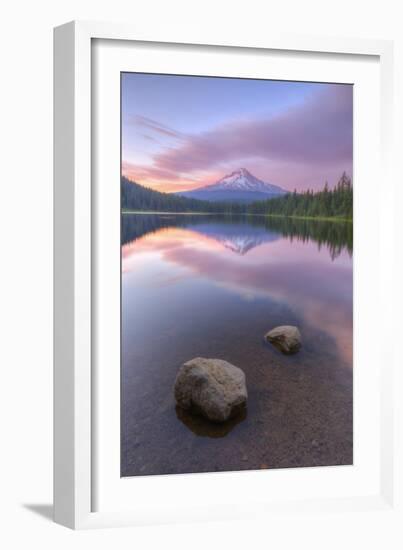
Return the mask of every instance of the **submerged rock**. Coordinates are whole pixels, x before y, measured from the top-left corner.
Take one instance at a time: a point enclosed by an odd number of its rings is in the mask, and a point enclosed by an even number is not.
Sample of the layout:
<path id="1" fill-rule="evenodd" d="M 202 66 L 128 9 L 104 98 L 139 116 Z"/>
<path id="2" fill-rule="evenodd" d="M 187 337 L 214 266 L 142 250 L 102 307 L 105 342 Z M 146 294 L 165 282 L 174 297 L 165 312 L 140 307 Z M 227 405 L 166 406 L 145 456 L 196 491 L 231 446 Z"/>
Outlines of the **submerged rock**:
<path id="1" fill-rule="evenodd" d="M 301 336 L 300 332 L 298 328 L 294 326 L 280 326 L 275 328 L 270 331 L 265 335 L 265 339 L 269 342 L 280 351 L 285 354 L 293 354 L 299 351 L 301 347 Z"/>
<path id="2" fill-rule="evenodd" d="M 213 422 L 223 422 L 236 415 L 246 406 L 247 392 L 244 373 L 241 369 L 223 360 L 203 358 L 198 357 L 191 360 L 182 365 L 177 375 L 174 390 L 176 403 L 179 407 L 204 416 Z"/>

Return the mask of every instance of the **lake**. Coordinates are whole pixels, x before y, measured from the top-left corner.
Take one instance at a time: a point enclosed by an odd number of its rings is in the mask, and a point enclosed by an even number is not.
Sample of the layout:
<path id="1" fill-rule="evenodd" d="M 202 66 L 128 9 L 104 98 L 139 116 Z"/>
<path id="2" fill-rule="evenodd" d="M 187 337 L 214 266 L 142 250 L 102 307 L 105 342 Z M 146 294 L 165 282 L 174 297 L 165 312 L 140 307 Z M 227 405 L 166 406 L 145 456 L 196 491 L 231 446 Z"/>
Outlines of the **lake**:
<path id="1" fill-rule="evenodd" d="M 351 223 L 248 216 L 153 214 L 122 214 L 122 361 L 121 476 L 353 464 L 352 360 L 353 332 L 352 307 L 353 276 L 352 265 L 353 235 Z M 225 359 L 245 371 L 249 397 L 247 411 L 224 424 L 214 424 L 176 408 L 173 393 L 175 378 L 181 364 L 197 356 Z M 303 347 L 295 356 L 285 356 L 264 341 L 264 333 L 278 325 L 297 325 L 301 331 Z"/>

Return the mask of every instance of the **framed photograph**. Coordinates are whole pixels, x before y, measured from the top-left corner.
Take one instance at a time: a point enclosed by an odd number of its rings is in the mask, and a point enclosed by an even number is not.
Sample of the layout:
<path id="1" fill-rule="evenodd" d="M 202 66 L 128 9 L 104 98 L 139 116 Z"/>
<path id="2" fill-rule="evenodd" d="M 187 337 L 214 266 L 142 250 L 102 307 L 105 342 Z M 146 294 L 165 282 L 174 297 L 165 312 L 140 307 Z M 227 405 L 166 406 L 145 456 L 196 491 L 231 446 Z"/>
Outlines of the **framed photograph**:
<path id="1" fill-rule="evenodd" d="M 380 41 L 278 35 L 245 37 L 187 36 L 151 36 L 125 25 L 74 22 L 55 28 L 55 484 L 55 521 L 76 528 L 249 517 L 303 510 L 370 510 L 394 510 L 393 383 L 394 347 L 385 348 L 394 284 L 392 266 L 395 242 L 389 214 L 393 208 L 392 147 L 392 43 Z"/>

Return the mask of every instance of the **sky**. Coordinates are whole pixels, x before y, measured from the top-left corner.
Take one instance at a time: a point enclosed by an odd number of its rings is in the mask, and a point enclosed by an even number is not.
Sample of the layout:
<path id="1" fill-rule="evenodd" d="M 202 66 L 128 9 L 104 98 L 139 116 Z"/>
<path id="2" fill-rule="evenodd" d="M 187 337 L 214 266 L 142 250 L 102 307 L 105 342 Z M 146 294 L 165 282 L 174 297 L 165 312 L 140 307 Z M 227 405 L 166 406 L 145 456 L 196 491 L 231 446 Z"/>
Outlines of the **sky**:
<path id="1" fill-rule="evenodd" d="M 139 184 L 164 192 L 173 192 L 193 189 L 214 183 L 222 177 L 242 167 L 264 181 L 291 190 L 322 189 L 326 180 L 331 188 L 345 170 L 352 177 L 353 151 L 353 89 L 352 85 L 208 77 L 122 73 L 122 173 Z"/>

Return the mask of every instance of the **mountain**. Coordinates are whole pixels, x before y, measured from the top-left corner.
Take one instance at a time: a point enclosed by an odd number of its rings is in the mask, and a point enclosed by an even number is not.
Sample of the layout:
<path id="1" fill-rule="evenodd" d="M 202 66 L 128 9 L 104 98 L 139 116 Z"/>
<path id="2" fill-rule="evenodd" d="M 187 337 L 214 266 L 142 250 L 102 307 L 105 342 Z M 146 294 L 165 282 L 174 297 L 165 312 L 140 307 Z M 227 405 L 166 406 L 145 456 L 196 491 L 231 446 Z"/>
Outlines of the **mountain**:
<path id="1" fill-rule="evenodd" d="M 287 191 L 278 186 L 272 184 L 266 183 L 252 175 L 248 170 L 242 168 L 224 177 L 217 182 L 213 184 L 190 191 L 175 193 L 178 195 L 189 198 L 207 201 L 234 202 L 249 203 L 261 200 L 265 200 L 280 196 L 287 194 Z"/>

